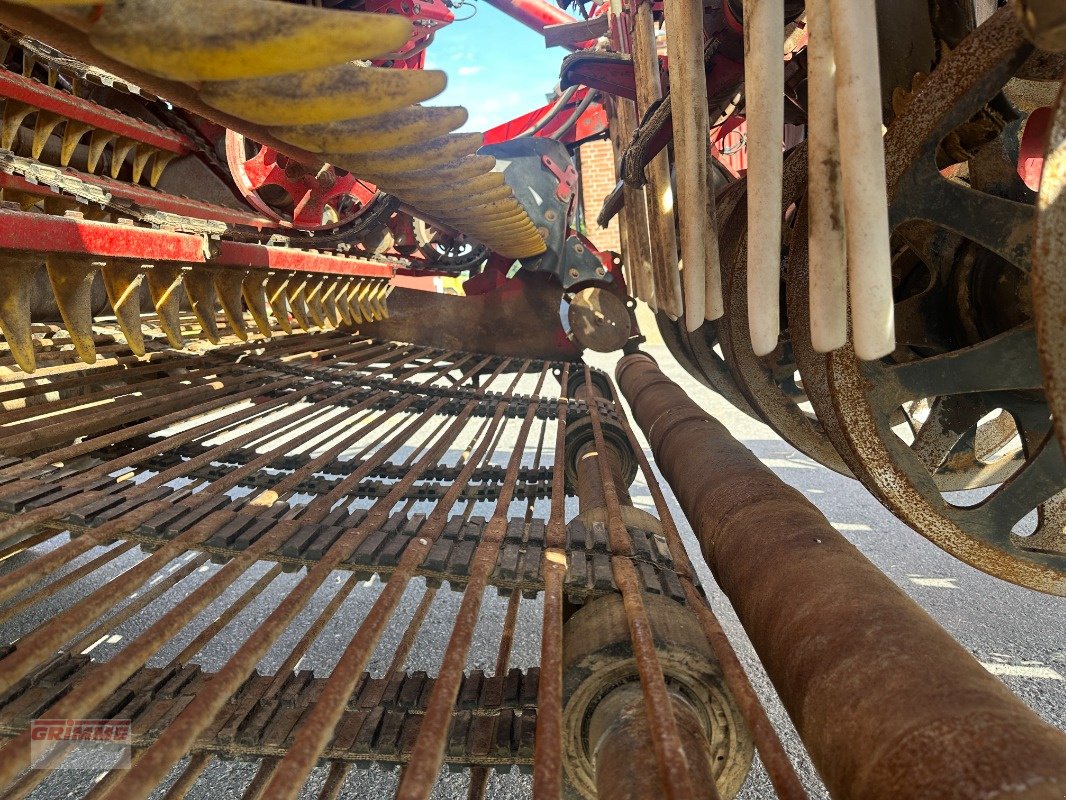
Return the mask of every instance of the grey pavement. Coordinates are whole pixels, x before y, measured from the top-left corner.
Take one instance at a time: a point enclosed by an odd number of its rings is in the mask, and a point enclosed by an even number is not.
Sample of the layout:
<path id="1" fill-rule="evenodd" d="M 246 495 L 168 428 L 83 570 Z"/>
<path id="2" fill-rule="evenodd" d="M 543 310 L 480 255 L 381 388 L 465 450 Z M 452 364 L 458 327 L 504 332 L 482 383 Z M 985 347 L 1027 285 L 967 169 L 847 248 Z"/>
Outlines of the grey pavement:
<path id="1" fill-rule="evenodd" d="M 1066 600 L 1024 590 L 980 573 L 953 559 L 899 522 L 855 481 L 828 471 L 789 446 L 765 426 L 737 411 L 685 373 L 659 344 L 648 348 L 667 372 L 785 481 L 810 497 L 845 536 L 1044 719 L 1066 731 Z M 813 798 L 826 795 L 734 614 L 700 559 L 694 537 L 672 497 L 667 492 L 672 511 L 714 607 L 779 730 Z M 353 630 L 382 585 L 372 580 L 352 594 L 301 665 L 325 674 L 339 657 Z M 462 597 L 445 586 L 438 592 L 406 668 L 436 672 Z M 260 600 L 241 615 L 196 657 L 206 670 L 219 667 L 299 576 L 285 573 L 272 583 Z M 492 670 L 507 603 L 492 593 L 486 597 L 467 667 Z M 258 765 L 216 760 L 189 797 L 213 799 L 235 796 L 252 778 Z M 541 601 L 523 599 L 510 664 L 521 668 L 536 665 L 539 656 Z M 376 768 L 350 771 L 343 796 L 369 798 L 392 796 L 399 773 Z M 48 777 L 31 796 L 38 798 L 80 796 L 98 776 L 92 773 L 67 771 Z M 336 585 L 326 585 L 259 667 L 265 671 L 278 666 L 306 623 L 325 605 Z M 27 633 L 74 597 L 68 591 L 3 625 L 4 642 Z M 107 658 L 158 615 L 147 613 L 125 623 L 93 647 L 94 658 Z M 487 795 L 490 799 L 529 797 L 530 779 L 513 771 L 492 774 Z M 371 662 L 371 671 L 382 672 L 388 665 L 403 626 L 390 624 Z M 757 762 L 739 797 L 747 799 L 773 797 L 763 769 Z M 467 775 L 442 773 L 435 798 L 466 798 Z M 201 616 L 204 624 L 268 568 L 260 564 Z M 425 588 L 422 580 L 409 586 L 395 620 L 409 619 Z M 654 511 L 646 485 L 638 481 L 631 493 L 637 506 Z M 163 664 L 194 635 L 189 633 L 155 656 L 150 664 Z M 110 575 L 128 567 L 144 556 L 135 550 L 106 570 Z M 312 798 L 326 771 L 317 769 L 303 796 Z M 593 364 L 612 371 L 613 357 L 591 358 Z M 0 567 L 0 573 L 20 563 L 17 558 Z M 181 601 L 169 593 L 159 603 Z M 204 578 L 216 568 L 204 565 Z M 506 436 L 499 447 L 506 449 L 510 443 Z M 577 511 L 570 502 L 567 516 Z"/>

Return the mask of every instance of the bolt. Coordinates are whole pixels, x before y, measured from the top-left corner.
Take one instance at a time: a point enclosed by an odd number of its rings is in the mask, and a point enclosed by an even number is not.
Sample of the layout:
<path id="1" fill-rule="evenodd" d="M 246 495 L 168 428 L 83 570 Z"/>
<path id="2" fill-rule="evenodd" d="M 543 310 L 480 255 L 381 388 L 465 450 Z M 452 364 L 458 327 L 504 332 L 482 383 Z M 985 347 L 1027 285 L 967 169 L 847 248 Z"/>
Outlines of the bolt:
<path id="1" fill-rule="evenodd" d="M 580 276 L 579 270 L 575 268 L 571 268 L 569 271 L 569 277 L 576 279 Z"/>
<path id="2" fill-rule="evenodd" d="M 549 235 L 549 230 L 545 227 L 538 227 L 537 230 L 538 234 L 544 239 L 547 239 Z"/>
<path id="3" fill-rule="evenodd" d="M 599 267 L 596 271 L 596 274 L 601 277 L 604 276 L 606 271 L 603 267 Z"/>
<path id="4" fill-rule="evenodd" d="M 545 213 L 545 219 L 550 222 L 554 222 L 557 217 L 556 211 L 548 209 Z"/>
<path id="5" fill-rule="evenodd" d="M 574 249 L 577 254 L 582 254 L 586 251 L 582 244 L 579 243 L 574 245 Z"/>

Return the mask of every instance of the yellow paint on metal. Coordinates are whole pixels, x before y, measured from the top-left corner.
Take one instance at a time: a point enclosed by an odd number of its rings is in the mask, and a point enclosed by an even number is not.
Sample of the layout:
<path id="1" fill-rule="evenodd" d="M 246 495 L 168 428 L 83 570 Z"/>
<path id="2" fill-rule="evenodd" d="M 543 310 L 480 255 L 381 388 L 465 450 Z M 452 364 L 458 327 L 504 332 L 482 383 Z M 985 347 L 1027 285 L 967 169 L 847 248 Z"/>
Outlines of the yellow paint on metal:
<path id="1" fill-rule="evenodd" d="M 200 91 L 200 98 L 212 107 L 254 123 L 275 127 L 300 126 L 302 130 L 315 123 L 334 123 L 386 114 L 436 96 L 446 85 L 445 73 L 434 70 L 398 70 L 346 64 L 328 68 L 264 78 L 204 84 Z M 337 141 L 323 140 L 319 134 L 312 143 L 324 145 L 317 151 L 346 152 L 351 148 L 340 137 Z M 372 15 L 379 19 L 392 19 L 383 15 Z"/>
<path id="2" fill-rule="evenodd" d="M 34 274 L 40 264 L 39 258 L 15 253 L 4 253 L 0 261 L 0 327 L 13 357 L 20 368 L 27 373 L 33 373 L 36 367 L 33 340 L 31 333 L 31 292 Z"/>
<path id="3" fill-rule="evenodd" d="M 306 283 L 304 296 L 310 318 L 314 325 L 323 330 L 327 328 L 327 316 L 322 297 L 324 289 L 324 280 L 320 278 L 309 279 Z"/>
<path id="4" fill-rule="evenodd" d="M 184 344 L 180 323 L 180 303 L 183 291 L 182 274 L 180 268 L 172 265 L 154 265 L 147 270 L 146 275 L 150 293 L 158 318 L 160 326 L 172 347 L 181 348 Z"/>
<path id="5" fill-rule="evenodd" d="M 302 330 L 310 332 L 312 325 L 306 301 L 307 279 L 300 277 L 294 277 L 287 282 L 285 292 L 291 313 Z"/>
<path id="6" fill-rule="evenodd" d="M 214 276 L 214 285 L 228 326 L 238 338 L 245 342 L 248 338 L 248 330 L 244 317 L 244 313 L 242 305 L 242 295 L 243 273 L 236 270 L 227 270 L 219 269 Z"/>
<path id="7" fill-rule="evenodd" d="M 218 300 L 212 273 L 194 264 L 191 270 L 184 274 L 183 278 L 186 291 L 188 295 L 191 307 L 199 323 L 203 335 L 213 344 L 217 344 L 221 339 L 217 324 L 217 316 Z"/>
<path id="8" fill-rule="evenodd" d="M 242 283 L 242 297 L 255 322 L 260 334 L 268 338 L 272 336 L 272 328 L 269 320 L 266 288 L 267 276 L 262 273 L 250 272 L 244 276 Z"/>
<path id="9" fill-rule="evenodd" d="M 291 334 L 293 329 L 289 317 L 286 292 L 288 281 L 288 277 L 277 275 L 272 275 L 267 278 L 265 285 L 268 302 L 277 320 L 286 334 Z"/>
<path id="10" fill-rule="evenodd" d="M 271 128 L 271 132 L 279 139 L 312 152 L 355 153 L 377 152 L 411 145 L 437 138 L 457 129 L 466 123 L 469 114 L 464 107 L 438 107 L 411 106 L 379 115 L 319 124 Z M 346 108 L 345 117 L 351 113 Z"/>
<path id="11" fill-rule="evenodd" d="M 264 0 L 124 0 L 121 4 L 105 7 L 88 33 L 91 44 L 103 53 L 136 68 L 167 79 L 190 82 L 235 80 L 314 70 L 358 59 L 369 59 L 397 50 L 408 41 L 412 24 L 398 15 L 371 14 Z"/>
<path id="12" fill-rule="evenodd" d="M 132 352 L 139 357 L 145 354 L 143 333 L 141 329 L 141 288 L 144 279 L 140 268 L 135 265 L 109 262 L 103 265 L 101 272 L 107 295 L 120 328 Z"/>
<path id="13" fill-rule="evenodd" d="M 96 355 L 93 332 L 91 289 L 96 273 L 102 265 L 100 262 L 86 261 L 84 257 L 74 257 L 51 253 L 46 260 L 47 272 L 56 303 L 79 358 L 85 363 L 95 363 Z"/>

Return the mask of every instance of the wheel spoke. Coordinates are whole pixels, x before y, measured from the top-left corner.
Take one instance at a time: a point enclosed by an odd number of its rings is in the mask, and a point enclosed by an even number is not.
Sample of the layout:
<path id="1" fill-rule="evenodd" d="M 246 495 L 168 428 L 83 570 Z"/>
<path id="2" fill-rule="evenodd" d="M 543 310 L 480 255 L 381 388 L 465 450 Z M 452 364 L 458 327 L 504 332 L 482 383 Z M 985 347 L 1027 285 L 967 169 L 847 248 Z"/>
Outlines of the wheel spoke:
<path id="1" fill-rule="evenodd" d="M 890 379 L 879 391 L 890 392 L 892 401 L 898 403 L 925 398 L 971 393 L 1041 388 L 1042 378 L 1038 361 L 1034 331 L 1031 324 L 1019 327 L 974 346 L 887 368 Z"/>
<path id="2" fill-rule="evenodd" d="M 932 403 L 928 416 L 916 432 L 912 448 L 916 455 L 931 472 L 941 471 L 952 454 L 973 456 L 976 427 L 985 412 L 982 403 L 974 396 L 958 396 L 938 397 Z"/>
<path id="3" fill-rule="evenodd" d="M 1066 483 L 1066 462 L 1054 436 L 1049 434 L 1044 440 L 1039 449 L 1020 470 L 984 501 L 967 511 L 983 518 L 983 527 L 1002 540 L 1013 526 L 1031 512 L 1061 491 Z"/>

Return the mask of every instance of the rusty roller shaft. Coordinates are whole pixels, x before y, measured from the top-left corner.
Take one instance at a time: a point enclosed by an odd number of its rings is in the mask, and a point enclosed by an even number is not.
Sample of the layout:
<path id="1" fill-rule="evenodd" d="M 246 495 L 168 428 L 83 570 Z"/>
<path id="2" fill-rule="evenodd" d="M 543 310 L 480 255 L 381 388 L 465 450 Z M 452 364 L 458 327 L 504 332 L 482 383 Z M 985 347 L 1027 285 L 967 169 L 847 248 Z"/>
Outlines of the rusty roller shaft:
<path id="1" fill-rule="evenodd" d="M 644 354 L 625 357 L 618 365 L 617 380 L 699 539 L 704 557 L 730 600 L 833 797 L 870 799 L 910 797 L 1059 799 L 1066 793 L 1066 736 L 1041 721 L 828 523 L 824 516 L 797 491 L 783 483 L 717 421 L 703 411 Z"/>

